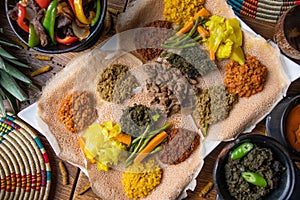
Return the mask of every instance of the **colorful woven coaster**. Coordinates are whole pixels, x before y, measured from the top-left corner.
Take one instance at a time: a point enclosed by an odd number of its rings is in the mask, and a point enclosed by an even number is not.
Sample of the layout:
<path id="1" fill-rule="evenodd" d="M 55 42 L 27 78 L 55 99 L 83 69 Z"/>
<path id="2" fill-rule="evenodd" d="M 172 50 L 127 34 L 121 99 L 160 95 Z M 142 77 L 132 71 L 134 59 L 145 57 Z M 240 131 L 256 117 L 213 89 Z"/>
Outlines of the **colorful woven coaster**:
<path id="1" fill-rule="evenodd" d="M 44 200 L 48 199 L 51 182 L 51 170 L 48 156 L 40 140 L 34 131 L 29 128 L 25 123 L 9 114 L 5 117 L 0 116 L 0 199 L 15 199 Z"/>
<path id="2" fill-rule="evenodd" d="M 300 4 L 300 0 L 247 0 L 227 0 L 227 3 L 232 6 L 233 9 L 236 15 L 243 15 L 256 19 L 263 21 L 274 23 L 277 23 L 278 18 L 283 14 L 283 12 L 295 5 Z"/>

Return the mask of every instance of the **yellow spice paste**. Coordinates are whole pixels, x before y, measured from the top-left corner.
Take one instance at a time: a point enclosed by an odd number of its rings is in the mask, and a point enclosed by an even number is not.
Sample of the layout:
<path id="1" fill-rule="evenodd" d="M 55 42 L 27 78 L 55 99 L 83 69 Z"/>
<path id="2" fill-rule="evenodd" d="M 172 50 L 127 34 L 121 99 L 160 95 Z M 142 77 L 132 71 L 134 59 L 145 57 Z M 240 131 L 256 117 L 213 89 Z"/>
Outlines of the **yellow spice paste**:
<path id="1" fill-rule="evenodd" d="M 172 22 L 173 22 L 178 25 L 182 23 L 185 23 L 190 21 L 197 12 L 198 11 L 202 8 L 204 3 L 205 3 L 205 0 L 164 0 L 164 16 L 165 20 Z"/>
<path id="2" fill-rule="evenodd" d="M 162 169 L 160 168 L 158 163 L 154 159 L 150 159 L 146 161 L 141 163 L 136 163 L 132 165 L 125 169 L 125 171 L 122 176 L 122 184 L 124 188 L 125 193 L 128 198 L 136 199 L 140 198 L 144 198 L 149 194 L 151 193 L 154 188 L 161 183 L 162 173 Z"/>

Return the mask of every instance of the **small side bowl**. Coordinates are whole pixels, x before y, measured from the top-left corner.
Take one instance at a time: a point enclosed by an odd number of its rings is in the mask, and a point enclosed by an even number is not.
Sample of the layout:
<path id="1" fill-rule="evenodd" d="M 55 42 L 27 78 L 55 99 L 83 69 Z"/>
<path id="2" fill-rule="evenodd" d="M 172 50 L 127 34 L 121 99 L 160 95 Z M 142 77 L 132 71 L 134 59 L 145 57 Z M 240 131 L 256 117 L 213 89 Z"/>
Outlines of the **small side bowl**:
<path id="1" fill-rule="evenodd" d="M 217 192 L 219 198 L 223 200 L 230 200 L 234 198 L 230 194 L 228 190 L 227 185 L 225 178 L 225 165 L 229 156 L 230 152 L 236 147 L 241 144 L 247 141 L 252 143 L 260 147 L 263 147 L 271 149 L 275 157 L 286 169 L 281 176 L 280 181 L 277 188 L 270 193 L 264 200 L 275 200 L 273 199 L 280 200 L 289 199 L 293 192 L 295 183 L 296 173 L 294 165 L 287 152 L 282 145 L 272 138 L 267 136 L 256 134 L 249 134 L 240 137 L 234 141 L 230 143 L 222 150 L 217 159 L 214 170 L 214 181 Z"/>
<path id="2" fill-rule="evenodd" d="M 282 52 L 288 56 L 295 59 L 300 59 L 300 8 L 300 4 L 294 6 L 289 9 L 284 13 L 282 15 L 279 19 L 275 28 L 274 40 L 278 45 Z"/>
<path id="3" fill-rule="evenodd" d="M 104 22 L 107 6 L 107 0 L 101 0 L 101 12 L 100 17 L 98 21 L 94 26 L 90 28 L 90 35 L 85 39 L 81 41 L 78 41 L 70 45 L 57 44 L 55 45 L 49 45 L 44 47 L 40 45 L 32 48 L 35 50 L 43 53 L 56 54 L 65 53 L 74 51 L 76 52 L 85 50 L 89 48 L 97 42 L 103 30 L 104 26 Z M 18 0 L 5 0 L 5 8 L 7 19 L 12 29 L 15 34 L 23 43 L 27 44 L 28 40 L 28 33 L 24 32 L 17 24 L 16 21 L 11 20 L 7 13 L 11 9 L 12 9 L 11 5 L 16 5 L 18 2 Z"/>
<path id="4" fill-rule="evenodd" d="M 293 97 L 289 102 L 285 108 L 281 117 L 280 122 L 280 132 L 282 140 L 284 144 L 287 148 L 291 155 L 295 160 L 300 160 L 300 152 L 297 152 L 290 144 L 288 139 L 286 135 L 286 122 L 290 112 L 294 107 L 300 104 L 300 95 L 296 95 L 298 96 Z"/>

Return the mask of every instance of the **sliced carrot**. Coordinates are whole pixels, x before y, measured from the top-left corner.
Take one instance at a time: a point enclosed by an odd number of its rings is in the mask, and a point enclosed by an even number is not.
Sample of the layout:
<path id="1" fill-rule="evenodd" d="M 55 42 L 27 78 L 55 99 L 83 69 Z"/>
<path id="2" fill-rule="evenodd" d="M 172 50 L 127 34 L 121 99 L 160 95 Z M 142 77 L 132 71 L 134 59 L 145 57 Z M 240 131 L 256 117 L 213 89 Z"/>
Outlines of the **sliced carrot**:
<path id="1" fill-rule="evenodd" d="M 132 144 L 131 143 L 131 139 L 132 139 L 130 135 L 122 133 L 119 133 L 118 135 L 112 138 L 112 139 L 125 144 L 128 145 Z"/>
<path id="2" fill-rule="evenodd" d="M 85 148 L 85 143 L 82 138 L 79 137 L 78 140 L 79 145 L 83 152 L 84 152 L 85 156 L 89 161 L 90 163 L 94 164 L 96 161 L 94 157 L 93 159 Z"/>
<path id="3" fill-rule="evenodd" d="M 210 59 L 214 61 L 215 59 L 215 52 L 212 50 L 209 51 Z"/>
<path id="4" fill-rule="evenodd" d="M 194 22 L 192 21 L 190 22 L 188 22 L 188 23 L 184 25 L 184 27 L 179 30 L 176 34 L 178 36 L 186 33 L 192 29 L 194 25 Z"/>
<path id="5" fill-rule="evenodd" d="M 209 36 L 209 32 L 202 26 L 200 24 L 197 28 L 198 33 L 204 38 L 208 37 Z"/>
<path id="6" fill-rule="evenodd" d="M 134 163 L 140 163 L 149 153 L 165 139 L 168 135 L 165 131 L 163 131 L 161 132 L 154 137 L 145 147 L 136 157 L 134 160 Z"/>
<path id="7" fill-rule="evenodd" d="M 211 14 L 207 9 L 203 7 L 203 8 L 198 11 L 194 16 L 193 19 L 195 20 L 199 17 L 207 17 L 211 16 Z"/>

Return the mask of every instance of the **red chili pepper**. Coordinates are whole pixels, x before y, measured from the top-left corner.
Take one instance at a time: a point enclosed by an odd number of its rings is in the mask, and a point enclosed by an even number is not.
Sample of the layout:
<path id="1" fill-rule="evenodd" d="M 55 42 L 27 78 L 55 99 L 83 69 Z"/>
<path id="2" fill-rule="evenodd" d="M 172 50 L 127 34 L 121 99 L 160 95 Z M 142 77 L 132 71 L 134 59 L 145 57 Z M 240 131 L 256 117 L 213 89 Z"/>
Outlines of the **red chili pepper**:
<path id="1" fill-rule="evenodd" d="M 79 40 L 77 39 L 79 38 L 72 36 L 67 36 L 64 38 L 59 38 L 58 36 L 54 37 L 56 38 L 56 40 L 58 43 L 68 45 L 73 43 Z"/>
<path id="2" fill-rule="evenodd" d="M 75 15 L 75 11 L 74 0 L 68 0 L 69 3 Z"/>
<path id="3" fill-rule="evenodd" d="M 26 10 L 25 6 L 24 6 L 20 4 L 18 4 L 18 16 L 17 23 L 19 26 L 21 28 L 28 33 L 29 33 L 29 27 L 26 23 L 25 25 L 24 19 L 25 21 Z"/>
<path id="4" fill-rule="evenodd" d="M 49 6 L 50 2 L 50 0 L 35 0 L 41 8 L 47 8 Z"/>

